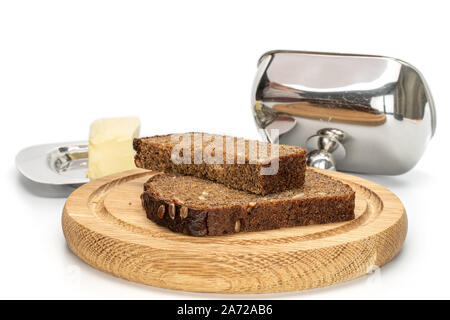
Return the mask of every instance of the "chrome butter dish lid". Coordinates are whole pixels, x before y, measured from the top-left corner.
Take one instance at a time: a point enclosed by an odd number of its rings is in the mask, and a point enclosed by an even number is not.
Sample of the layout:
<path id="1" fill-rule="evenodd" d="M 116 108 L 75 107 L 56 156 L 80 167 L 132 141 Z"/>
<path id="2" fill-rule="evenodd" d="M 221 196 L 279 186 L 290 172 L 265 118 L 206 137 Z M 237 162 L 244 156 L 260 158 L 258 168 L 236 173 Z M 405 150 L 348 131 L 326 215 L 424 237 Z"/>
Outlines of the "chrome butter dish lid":
<path id="1" fill-rule="evenodd" d="M 308 164 L 315 167 L 362 173 L 396 175 L 408 171 L 418 162 L 435 131 L 436 125 L 436 117 L 433 99 L 424 78 L 416 68 L 401 60 L 382 56 L 278 50 L 267 52 L 260 58 L 252 92 L 252 109 L 255 121 L 264 138 L 272 142 L 300 146 L 308 150 Z"/>
<path id="2" fill-rule="evenodd" d="M 88 143 L 84 141 L 79 142 L 73 142 L 46 144 L 28 147 L 20 151 L 17 155 L 15 161 L 17 169 L 26 177 L 31 180 L 40 183 L 56 185 L 78 185 L 90 182 L 86 175 L 88 168 Z"/>

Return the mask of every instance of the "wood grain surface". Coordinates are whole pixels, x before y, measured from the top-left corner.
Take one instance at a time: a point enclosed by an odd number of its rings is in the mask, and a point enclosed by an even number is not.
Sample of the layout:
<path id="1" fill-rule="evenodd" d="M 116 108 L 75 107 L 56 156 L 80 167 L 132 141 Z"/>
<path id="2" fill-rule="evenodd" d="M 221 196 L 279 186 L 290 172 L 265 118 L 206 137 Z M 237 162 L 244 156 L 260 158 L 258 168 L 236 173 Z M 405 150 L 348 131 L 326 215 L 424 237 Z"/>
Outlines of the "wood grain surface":
<path id="1" fill-rule="evenodd" d="M 85 262 L 96 268 L 124 279 L 159 287 L 188 291 L 226 293 L 262 293 L 300 290 L 330 285 L 362 276 L 375 267 L 380 267 L 395 257 L 401 248 L 407 234 L 407 217 L 402 203 L 392 192 L 368 180 L 337 172 L 319 171 L 348 183 L 356 192 L 356 219 L 348 222 L 281 229 L 261 232 L 236 234 L 218 237 L 194 237 L 174 233 L 148 220 L 141 205 L 140 196 L 145 181 L 154 173 L 141 169 L 137 169 L 99 179 L 82 186 L 73 192 L 66 202 L 62 218 L 63 231 L 70 249 Z"/>

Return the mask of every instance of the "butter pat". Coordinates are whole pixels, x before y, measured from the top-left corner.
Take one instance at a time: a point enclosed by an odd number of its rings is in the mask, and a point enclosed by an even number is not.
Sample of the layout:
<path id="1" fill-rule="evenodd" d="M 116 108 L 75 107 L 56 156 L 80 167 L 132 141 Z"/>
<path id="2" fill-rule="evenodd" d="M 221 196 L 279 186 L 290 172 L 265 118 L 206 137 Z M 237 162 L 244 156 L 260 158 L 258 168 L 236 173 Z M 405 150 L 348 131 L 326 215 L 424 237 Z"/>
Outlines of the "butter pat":
<path id="1" fill-rule="evenodd" d="M 140 126 L 140 122 L 138 118 L 110 118 L 97 120 L 90 126 L 90 133 L 88 153 L 88 161 L 89 169 L 87 173 L 88 177 L 92 180 L 108 175 L 136 168 L 134 160 L 133 139 L 139 136 Z"/>

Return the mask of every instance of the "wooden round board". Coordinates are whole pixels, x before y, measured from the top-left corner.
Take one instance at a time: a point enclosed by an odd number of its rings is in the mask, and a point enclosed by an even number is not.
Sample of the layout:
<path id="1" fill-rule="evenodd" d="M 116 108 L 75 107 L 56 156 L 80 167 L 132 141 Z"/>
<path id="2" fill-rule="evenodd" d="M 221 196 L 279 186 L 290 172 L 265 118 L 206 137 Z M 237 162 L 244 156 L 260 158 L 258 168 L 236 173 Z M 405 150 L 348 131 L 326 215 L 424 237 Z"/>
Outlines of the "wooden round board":
<path id="1" fill-rule="evenodd" d="M 368 270 L 385 264 L 395 257 L 401 248 L 407 233 L 407 217 L 402 203 L 392 192 L 368 180 L 337 172 L 321 171 L 350 185 L 356 192 L 356 219 L 348 222 L 288 228 L 261 232 L 245 233 L 216 237 L 194 237 L 175 233 L 154 223 L 147 219 L 140 200 L 144 183 L 154 172 L 137 169 L 95 180 L 72 192 L 65 205 L 62 220 L 63 231 L 70 249 L 85 262 L 98 269 L 122 278 L 158 287 L 190 291 L 225 293 L 264 293 L 307 289 L 329 285 L 349 280 L 366 274 Z"/>

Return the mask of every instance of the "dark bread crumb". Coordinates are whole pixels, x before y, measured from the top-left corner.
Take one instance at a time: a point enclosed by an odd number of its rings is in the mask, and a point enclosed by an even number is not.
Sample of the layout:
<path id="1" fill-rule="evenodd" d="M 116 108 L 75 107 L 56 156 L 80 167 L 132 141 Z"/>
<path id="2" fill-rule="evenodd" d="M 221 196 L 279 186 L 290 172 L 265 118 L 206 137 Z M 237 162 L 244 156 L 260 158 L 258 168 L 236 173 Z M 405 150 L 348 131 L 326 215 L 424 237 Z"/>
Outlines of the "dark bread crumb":
<path id="1" fill-rule="evenodd" d="M 222 235 L 240 232 L 261 231 L 286 227 L 346 221 L 354 219 L 355 194 L 351 187 L 327 176 L 308 169 L 304 186 L 279 193 L 263 196 L 228 188 L 224 185 L 190 176 L 163 173 L 153 176 L 144 186 L 144 193 L 140 196 L 148 218 L 153 221 L 174 231 L 195 236 L 208 236 Z M 167 214 L 170 206 L 174 208 L 174 215 Z M 161 210 L 166 213 L 161 216 Z"/>
<path id="2" fill-rule="evenodd" d="M 191 138 L 191 146 L 193 151 L 196 139 L 200 139 L 200 146 L 196 153 L 191 152 L 191 164 L 174 164 L 171 158 L 172 149 L 179 143 L 172 139 L 174 135 L 155 136 L 146 138 L 134 139 L 133 146 L 136 151 L 135 160 L 136 167 L 147 169 L 195 176 L 221 183 L 231 188 L 264 195 L 303 186 L 306 166 L 305 158 L 306 151 L 296 146 L 279 145 L 279 153 L 278 157 L 271 155 L 271 144 L 259 142 L 258 149 L 263 147 L 267 154 L 258 159 L 259 163 L 250 163 L 249 140 L 243 140 L 245 145 L 244 154 L 238 154 L 237 138 L 199 133 L 188 133 Z M 224 138 L 224 145 L 213 152 L 222 152 L 222 160 L 233 159 L 233 163 L 215 164 L 207 164 L 204 160 L 196 165 L 195 160 L 201 155 L 215 137 Z M 268 168 L 268 162 L 274 159 L 278 160 L 279 165 L 277 173 L 273 175 L 261 175 L 261 168 Z M 233 142 L 232 152 L 227 152 L 227 142 L 226 138 Z M 237 158 L 241 156 L 245 163 L 238 163 Z"/>

